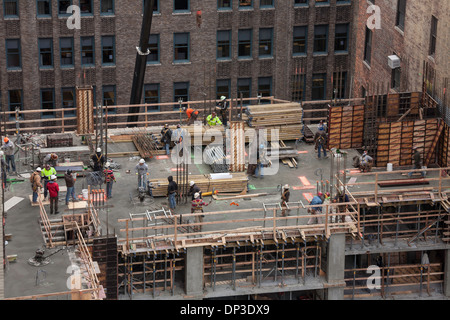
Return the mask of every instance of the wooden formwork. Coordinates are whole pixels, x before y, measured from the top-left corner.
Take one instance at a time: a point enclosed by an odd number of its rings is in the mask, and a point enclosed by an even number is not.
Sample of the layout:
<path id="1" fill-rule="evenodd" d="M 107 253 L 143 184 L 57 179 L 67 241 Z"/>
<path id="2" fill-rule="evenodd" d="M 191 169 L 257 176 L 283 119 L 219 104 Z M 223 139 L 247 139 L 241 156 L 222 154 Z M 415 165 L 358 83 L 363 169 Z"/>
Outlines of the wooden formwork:
<path id="1" fill-rule="evenodd" d="M 359 148 L 362 146 L 363 142 L 364 120 L 364 106 L 358 104 L 357 106 L 329 107 L 328 130 L 328 147 L 340 149 Z"/>

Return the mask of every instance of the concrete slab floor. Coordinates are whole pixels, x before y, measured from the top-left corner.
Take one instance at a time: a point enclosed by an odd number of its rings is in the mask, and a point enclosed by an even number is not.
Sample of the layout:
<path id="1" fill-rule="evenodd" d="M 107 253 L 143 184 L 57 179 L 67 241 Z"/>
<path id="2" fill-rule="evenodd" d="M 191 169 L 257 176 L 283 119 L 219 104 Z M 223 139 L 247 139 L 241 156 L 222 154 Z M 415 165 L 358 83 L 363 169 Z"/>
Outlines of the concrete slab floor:
<path id="1" fill-rule="evenodd" d="M 36 294 L 67 291 L 66 280 L 70 276 L 67 269 L 71 264 L 69 256 L 70 250 L 66 248 L 46 249 L 46 255 L 59 251 L 50 257 L 51 264 L 41 267 L 35 267 L 28 264 L 28 259 L 34 256 L 36 250 L 44 245 L 42 234 L 38 223 L 39 215 L 39 207 L 32 207 L 28 199 L 31 189 L 28 180 L 11 185 L 5 196 L 6 201 L 15 195 L 26 198 L 8 211 L 6 221 L 5 232 L 14 235 L 6 247 L 6 255 L 18 254 L 17 262 L 10 263 L 5 274 L 5 297 L 12 297 Z M 302 200 L 306 204 L 304 193 L 314 193 L 314 189 L 308 190 L 294 190 L 294 186 L 303 187 L 303 181 L 298 177 L 306 177 L 307 181 L 314 187 L 316 182 L 319 178 L 317 170 L 321 169 L 324 181 L 330 178 L 330 159 L 318 159 L 313 145 L 301 143 L 297 146 L 297 151 L 302 151 L 297 158 L 298 168 L 289 168 L 280 162 L 278 172 L 274 175 L 265 175 L 263 179 L 250 177 L 248 183 L 250 194 L 269 192 L 268 196 L 253 198 L 249 200 L 242 199 L 218 201 L 214 201 L 207 207 L 205 211 L 237 210 L 251 208 L 262 208 L 263 203 L 275 203 L 280 201 L 280 193 L 277 189 L 277 185 L 289 184 L 291 188 L 291 202 Z M 112 198 L 107 203 L 109 208 L 105 210 L 98 210 L 102 224 L 102 234 L 105 235 L 108 229 L 110 234 L 117 234 L 120 239 L 126 235 L 118 230 L 125 225 L 117 223 L 119 218 L 129 218 L 129 213 L 136 213 L 158 209 L 168 204 L 167 198 L 163 197 L 155 198 L 153 202 L 148 199 L 141 204 L 137 199 L 137 178 L 133 171 L 140 157 L 124 157 L 112 159 L 121 165 L 120 169 L 115 172 L 117 183 L 113 185 Z M 170 175 L 177 175 L 171 170 L 177 166 L 170 160 L 146 159 L 150 169 L 150 178 L 156 178 L 164 180 Z M 110 152 L 135 151 L 133 143 L 110 143 L 108 147 Z M 210 167 L 205 164 L 191 164 L 189 168 L 189 175 L 198 175 L 210 173 Z M 84 178 L 79 178 L 75 184 L 76 193 L 81 195 L 81 189 L 88 187 Z M 176 213 L 190 213 L 190 203 L 177 206 Z M 64 203 L 65 194 L 61 194 L 59 202 L 60 212 L 70 213 Z M 223 224 L 218 228 L 222 229 L 231 229 L 250 225 Z M 261 217 L 262 212 L 246 214 L 238 218 Z M 45 271 L 39 273 L 47 276 L 36 284 L 36 276 L 39 270 Z M 348 159 L 359 153 L 355 150 L 349 150 Z M 58 184 L 65 185 L 64 179 L 58 178 Z M 230 205 L 231 201 L 240 205 L 238 206 Z M 286 145 L 295 147 L 292 141 Z M 229 214 L 230 220 L 237 215 Z M 351 159 L 346 164 L 351 167 Z M 128 169 L 132 173 L 125 173 Z M 209 226 L 203 230 L 208 231 Z"/>

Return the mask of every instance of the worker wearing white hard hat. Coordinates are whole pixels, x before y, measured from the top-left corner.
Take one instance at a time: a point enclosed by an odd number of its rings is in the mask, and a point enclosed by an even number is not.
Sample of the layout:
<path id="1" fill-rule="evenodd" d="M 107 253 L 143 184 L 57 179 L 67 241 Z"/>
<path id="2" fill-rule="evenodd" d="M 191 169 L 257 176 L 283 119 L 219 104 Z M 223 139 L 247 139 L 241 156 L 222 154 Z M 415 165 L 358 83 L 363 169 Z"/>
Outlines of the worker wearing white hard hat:
<path id="1" fill-rule="evenodd" d="M 140 188 L 144 188 L 144 190 L 146 189 L 146 185 L 147 177 L 149 174 L 148 169 L 148 165 L 146 164 L 144 159 L 140 159 L 138 164 L 137 164 L 135 168 L 135 172 L 138 177 L 138 189 Z"/>
<path id="2" fill-rule="evenodd" d="M 190 181 L 190 188 L 188 192 L 188 196 L 192 196 L 192 200 L 196 199 L 195 198 L 195 194 L 197 194 L 198 193 L 201 199 L 201 193 L 200 188 L 196 185 L 194 181 Z"/>
<path id="3" fill-rule="evenodd" d="M 32 201 L 35 205 L 37 203 L 38 195 L 39 188 L 42 188 L 43 186 L 41 182 L 41 168 L 39 167 L 37 167 L 35 171 L 31 174 L 30 179 L 31 186 L 32 190 Z"/>
<path id="4" fill-rule="evenodd" d="M 220 100 L 217 104 L 216 109 L 221 116 L 223 125 L 224 125 L 226 128 L 228 119 L 227 120 L 228 112 L 228 105 L 226 101 L 226 96 L 222 96 L 221 95 Z"/>
<path id="5" fill-rule="evenodd" d="M 59 186 L 57 182 L 56 183 L 57 176 L 53 174 L 53 175 L 50 176 L 50 180 L 47 185 L 48 193 L 49 191 L 50 209 L 50 214 L 58 214 L 58 204 Z"/>
<path id="6" fill-rule="evenodd" d="M 283 186 L 283 190 L 281 196 L 281 205 L 282 209 L 281 214 L 282 216 L 286 216 L 286 212 L 288 208 L 287 204 L 289 201 L 290 193 L 288 184 L 286 184 Z M 289 210 L 288 211 L 289 213 Z"/>
<path id="7" fill-rule="evenodd" d="M 93 170 L 97 172 L 103 170 L 103 167 L 106 161 L 106 160 L 102 152 L 101 148 L 97 148 L 96 151 L 96 153 L 91 157 L 93 164 Z"/>

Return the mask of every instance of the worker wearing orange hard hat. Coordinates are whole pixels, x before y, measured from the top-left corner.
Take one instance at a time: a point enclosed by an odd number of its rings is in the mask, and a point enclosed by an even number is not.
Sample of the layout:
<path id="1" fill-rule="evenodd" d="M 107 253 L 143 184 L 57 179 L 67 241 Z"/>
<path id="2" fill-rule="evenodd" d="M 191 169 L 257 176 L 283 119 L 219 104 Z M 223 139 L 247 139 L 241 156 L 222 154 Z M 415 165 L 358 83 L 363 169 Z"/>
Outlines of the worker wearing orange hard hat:
<path id="1" fill-rule="evenodd" d="M 9 174 L 11 168 L 14 173 L 16 173 L 16 169 L 14 155 L 15 147 L 13 142 L 7 137 L 4 138 L 4 143 L 1 148 L 4 152 L 7 165 L 7 170 Z"/>

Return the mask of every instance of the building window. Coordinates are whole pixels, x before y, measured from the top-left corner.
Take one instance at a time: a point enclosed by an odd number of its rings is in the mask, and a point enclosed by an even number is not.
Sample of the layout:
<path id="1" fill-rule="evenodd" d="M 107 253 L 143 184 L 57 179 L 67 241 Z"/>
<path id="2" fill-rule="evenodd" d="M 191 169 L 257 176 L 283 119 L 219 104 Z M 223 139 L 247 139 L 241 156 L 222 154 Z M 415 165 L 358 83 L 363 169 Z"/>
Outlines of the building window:
<path id="1" fill-rule="evenodd" d="M 145 84 L 144 87 L 144 93 L 143 97 L 145 105 L 146 104 L 152 104 L 159 103 L 160 101 L 160 95 L 159 88 L 160 88 L 159 84 Z M 158 105 L 154 105 L 152 106 L 148 106 L 147 108 L 147 112 L 156 112 L 160 111 L 160 106 Z"/>
<path id="2" fill-rule="evenodd" d="M 39 66 L 42 68 L 46 68 L 53 67 L 53 46 L 52 39 L 38 39 L 39 53 Z"/>
<path id="3" fill-rule="evenodd" d="M 350 0 L 337 0 L 336 3 L 338 4 L 349 3 L 352 1 Z M 367 0 L 369 1 L 371 0 Z"/>
<path id="4" fill-rule="evenodd" d="M 274 7 L 274 0 L 260 0 L 260 8 L 267 8 Z"/>
<path id="5" fill-rule="evenodd" d="M 51 1 L 49 0 L 37 0 L 37 16 L 40 17 L 44 17 L 51 16 Z"/>
<path id="6" fill-rule="evenodd" d="M 21 67 L 21 51 L 20 40 L 18 39 L 7 39 L 6 42 L 7 67 L 9 69 L 20 69 Z"/>
<path id="7" fill-rule="evenodd" d="M 156 64 L 160 62 L 159 51 L 159 34 L 151 34 L 149 38 L 149 48 L 150 52 L 148 56 L 147 57 L 147 63 L 150 64 Z"/>
<path id="8" fill-rule="evenodd" d="M 371 59 L 371 51 L 372 35 L 372 31 L 366 26 L 365 42 L 364 53 L 364 61 L 370 65 Z"/>
<path id="9" fill-rule="evenodd" d="M 307 26 L 296 26 L 294 27 L 293 36 L 293 55 L 303 55 L 307 53 Z"/>
<path id="10" fill-rule="evenodd" d="M 252 8 L 253 5 L 252 0 L 239 0 L 239 8 Z"/>
<path id="11" fill-rule="evenodd" d="M 242 29 L 238 31 L 238 57 L 241 58 L 250 58 L 251 56 L 251 51 L 252 33 L 252 29 Z"/>
<path id="12" fill-rule="evenodd" d="M 327 51 L 328 35 L 328 25 L 319 25 L 314 27 L 314 52 L 317 53 L 326 53 Z"/>
<path id="13" fill-rule="evenodd" d="M 16 107 L 17 108 L 22 111 L 23 107 L 22 90 L 9 90 L 9 98 L 8 96 L 9 104 L 9 111 L 14 112 L 16 111 Z M 15 115 L 10 115 L 10 118 L 15 118 Z"/>
<path id="14" fill-rule="evenodd" d="M 93 13 L 92 4 L 92 0 L 80 0 L 80 7 L 81 15 L 92 15 Z"/>
<path id="15" fill-rule="evenodd" d="M 242 98 L 250 98 L 251 96 L 251 78 L 242 78 L 237 80 L 237 95 L 238 99 L 240 99 L 242 93 Z M 246 101 L 248 102 L 244 102 L 244 104 L 248 104 L 250 102 Z"/>
<path id="16" fill-rule="evenodd" d="M 85 66 L 94 65 L 95 63 L 94 41 L 94 37 L 81 37 L 81 55 L 82 59 L 81 63 Z"/>
<path id="17" fill-rule="evenodd" d="M 216 99 L 220 99 L 221 96 L 224 96 L 228 98 L 230 97 L 230 79 L 218 79 L 220 80 L 216 80 Z"/>
<path id="18" fill-rule="evenodd" d="M 174 61 L 177 62 L 185 62 L 189 61 L 189 33 L 175 33 L 174 36 Z"/>
<path id="19" fill-rule="evenodd" d="M 217 31 L 217 59 L 229 59 L 231 56 L 231 30 L 221 30 Z"/>
<path id="20" fill-rule="evenodd" d="M 232 4 L 231 0 L 218 0 L 218 7 L 219 11 L 221 9 L 230 9 L 232 8 Z"/>
<path id="21" fill-rule="evenodd" d="M 261 28 L 259 31 L 259 56 L 262 57 L 267 57 L 272 56 L 273 36 L 273 28 Z"/>
<path id="22" fill-rule="evenodd" d="M 174 100 L 174 102 L 178 103 L 180 99 L 184 102 L 190 101 L 189 100 L 189 82 L 175 82 L 173 86 Z M 179 110 L 179 105 L 175 105 L 173 110 Z"/>
<path id="23" fill-rule="evenodd" d="M 312 97 L 311 95 L 312 100 L 323 100 L 325 99 L 326 85 L 326 74 L 313 74 L 312 83 Z"/>
<path id="24" fill-rule="evenodd" d="M 103 86 L 103 106 L 115 106 L 116 104 L 116 86 L 114 85 L 105 85 L 107 86 Z M 107 110 L 108 114 L 112 113 L 116 113 L 116 108 L 108 108 Z"/>
<path id="25" fill-rule="evenodd" d="M 101 3 L 101 14 L 106 15 L 110 15 L 114 14 L 115 10 L 114 9 L 114 0 L 102 0 Z"/>
<path id="26" fill-rule="evenodd" d="M 329 4 L 329 0 L 317 0 L 315 1 L 316 5 L 318 5 Z"/>
<path id="27" fill-rule="evenodd" d="M 58 14 L 61 15 L 69 15 L 69 13 L 67 13 L 67 9 L 72 5 L 72 1 L 70 0 L 59 0 L 58 3 Z"/>
<path id="28" fill-rule="evenodd" d="M 113 36 L 102 36 L 102 64 L 107 65 L 114 65 L 115 63 L 115 37 Z"/>
<path id="29" fill-rule="evenodd" d="M 185 12 L 190 10 L 189 7 L 189 0 L 174 0 L 174 12 L 181 11 L 181 12 Z"/>
<path id="30" fill-rule="evenodd" d="M 291 96 L 292 101 L 303 101 L 305 100 L 304 91 L 305 93 L 306 83 L 306 76 L 303 74 L 294 74 L 292 77 L 291 86 L 292 98 Z"/>
<path id="31" fill-rule="evenodd" d="M 18 0 L 4 0 L 4 16 L 5 18 L 18 17 L 19 15 Z"/>
<path id="32" fill-rule="evenodd" d="M 76 107 L 75 100 L 75 90 L 72 86 L 72 88 L 63 88 L 61 89 L 62 95 L 62 108 L 74 108 Z M 64 111 L 64 115 L 67 116 L 73 116 L 76 114 L 76 110 L 67 110 L 69 111 Z"/>
<path id="33" fill-rule="evenodd" d="M 263 97 L 270 97 L 272 94 L 272 77 L 262 77 L 258 78 L 258 95 L 260 95 Z"/>
<path id="34" fill-rule="evenodd" d="M 401 69 L 402 68 L 393 68 L 391 72 L 391 88 L 397 91 L 400 89 L 401 70 Z"/>
<path id="35" fill-rule="evenodd" d="M 345 98 L 346 90 L 347 72 L 336 72 L 334 73 L 333 74 L 333 90 L 332 95 L 333 99 L 343 99 Z"/>
<path id="36" fill-rule="evenodd" d="M 396 25 L 396 26 L 402 30 L 404 30 L 405 17 L 406 9 L 406 0 L 398 0 L 397 5 Z"/>
<path id="37" fill-rule="evenodd" d="M 294 0 L 294 6 L 307 6 L 308 4 L 308 0 Z"/>
<path id="38" fill-rule="evenodd" d="M 348 31 L 349 25 L 347 24 L 337 24 L 335 30 L 335 49 L 334 47 L 335 52 L 347 52 L 348 50 Z"/>
<path id="39" fill-rule="evenodd" d="M 153 13 L 159 13 L 159 0 L 154 0 L 153 5 Z M 147 1 L 149 0 L 144 0 L 143 3 L 143 12 L 145 12 L 145 5 L 146 1 Z"/>
<path id="40" fill-rule="evenodd" d="M 54 94 L 54 89 L 41 89 L 41 109 L 50 110 L 55 109 Z M 41 118 L 51 118 L 55 117 L 55 112 L 50 111 L 46 111 L 41 113 Z"/>
<path id="41" fill-rule="evenodd" d="M 61 38 L 60 41 L 60 49 L 61 59 L 60 63 L 62 67 L 65 66 L 72 66 L 74 65 L 73 56 L 73 38 Z"/>
<path id="42" fill-rule="evenodd" d="M 434 16 L 432 16 L 431 21 L 431 25 L 430 40 L 429 55 L 431 56 L 435 56 L 437 37 L 437 27 L 438 21 L 436 17 Z"/>

